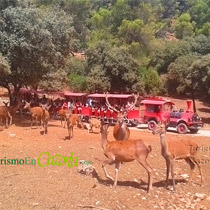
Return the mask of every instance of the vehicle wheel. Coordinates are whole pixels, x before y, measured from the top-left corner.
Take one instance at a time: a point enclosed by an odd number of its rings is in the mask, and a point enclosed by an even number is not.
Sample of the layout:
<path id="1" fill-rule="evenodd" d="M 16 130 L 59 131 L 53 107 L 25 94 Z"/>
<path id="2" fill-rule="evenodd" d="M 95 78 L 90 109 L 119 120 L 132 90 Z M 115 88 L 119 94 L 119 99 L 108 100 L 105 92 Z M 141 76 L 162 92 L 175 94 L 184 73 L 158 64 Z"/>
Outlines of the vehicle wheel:
<path id="1" fill-rule="evenodd" d="M 181 134 L 186 134 L 188 130 L 187 125 L 185 123 L 181 123 L 179 124 L 178 124 L 177 128 L 177 132 Z"/>
<path id="2" fill-rule="evenodd" d="M 153 120 L 152 120 L 148 122 L 148 129 L 153 131 L 157 126 L 157 123 Z"/>
<path id="3" fill-rule="evenodd" d="M 192 134 L 196 134 L 197 133 L 199 129 L 190 129 L 190 131 Z"/>

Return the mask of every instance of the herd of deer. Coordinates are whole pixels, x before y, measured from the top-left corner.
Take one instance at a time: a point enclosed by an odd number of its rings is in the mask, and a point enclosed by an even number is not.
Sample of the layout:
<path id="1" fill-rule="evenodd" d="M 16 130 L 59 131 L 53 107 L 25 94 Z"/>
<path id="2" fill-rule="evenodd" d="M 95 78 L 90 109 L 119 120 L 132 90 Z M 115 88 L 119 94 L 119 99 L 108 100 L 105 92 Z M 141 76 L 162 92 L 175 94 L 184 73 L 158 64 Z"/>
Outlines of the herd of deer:
<path id="1" fill-rule="evenodd" d="M 114 181 L 114 187 L 117 187 L 117 178 L 121 163 L 135 160 L 141 164 L 146 170 L 148 174 L 148 192 L 150 192 L 152 188 L 153 178 L 153 170 L 147 162 L 147 158 L 152 149 L 150 145 L 146 145 L 141 139 L 136 140 L 130 139 L 130 131 L 125 122 L 124 119 L 126 112 L 134 107 L 137 101 L 137 96 L 135 96 L 135 101 L 128 109 L 119 111 L 112 106 L 111 105 L 108 100 L 108 96 L 106 94 L 106 101 L 109 108 L 118 113 L 117 121 L 113 129 L 113 135 L 116 141 L 108 142 L 108 131 L 109 125 L 97 119 L 89 119 L 88 132 L 93 131 L 93 127 L 100 128 L 101 144 L 104 154 L 108 159 L 104 161 L 102 166 L 104 170 L 106 177 Z M 166 182 L 165 186 L 167 189 L 168 183 L 169 173 L 171 170 L 171 174 L 173 183 L 173 190 L 176 190 L 175 186 L 174 167 L 175 160 L 184 159 L 189 165 L 191 170 L 188 182 L 190 183 L 196 165 L 198 167 L 201 179 L 201 183 L 203 183 L 203 178 L 200 166 L 197 157 L 198 145 L 191 140 L 181 140 L 173 139 L 173 141 L 167 141 L 165 137 L 167 126 L 167 122 L 160 122 L 157 127 L 153 132 L 153 134 L 159 134 L 160 136 L 161 153 L 166 162 Z M 26 102 L 24 109 L 28 109 L 31 115 L 31 128 L 33 125 L 34 118 L 37 126 L 37 119 L 43 124 L 45 135 L 47 132 L 47 128 L 50 115 L 48 111 L 48 107 L 46 105 L 42 105 L 39 107 L 31 107 L 29 103 Z M 60 110 L 59 114 L 61 118 L 61 127 L 64 120 L 64 128 L 66 123 L 68 128 L 69 138 L 73 138 L 73 127 L 76 125 L 80 125 L 84 130 L 85 126 L 78 115 L 70 113 L 66 110 Z M 16 106 L 8 106 L 8 103 L 4 106 L 0 106 L 0 119 L 6 121 L 6 127 L 8 127 L 8 123 L 12 124 L 12 118 L 19 107 L 22 101 L 19 99 Z M 115 180 L 108 173 L 106 169 L 106 164 L 115 164 Z"/>
<path id="2" fill-rule="evenodd" d="M 130 133 L 129 129 L 123 119 L 124 113 L 123 111 L 119 111 L 115 109 L 110 104 L 106 96 L 106 101 L 109 107 L 118 113 L 118 119 L 116 124 L 113 130 L 113 135 L 116 141 L 109 142 L 107 138 L 108 134 L 108 124 L 101 123 L 101 145 L 105 156 L 109 159 L 104 162 L 102 166 L 104 170 L 106 177 L 114 181 L 114 187 L 118 186 L 117 185 L 117 179 L 120 166 L 122 162 L 130 162 L 135 160 L 141 164 L 146 170 L 148 174 L 148 185 L 147 189 L 149 193 L 152 189 L 153 177 L 153 170 L 147 162 L 147 158 L 152 149 L 150 145 L 146 145 L 141 139 L 135 140 L 130 139 Z M 168 183 L 169 173 L 171 170 L 171 174 L 173 183 L 173 190 L 176 191 L 175 184 L 174 170 L 174 166 L 175 160 L 184 159 L 189 165 L 191 170 L 190 175 L 188 182 L 191 183 L 192 175 L 196 165 L 198 167 L 201 179 L 201 185 L 203 182 L 203 178 L 200 166 L 197 157 L 198 145 L 194 142 L 190 140 L 181 140 L 173 139 L 173 141 L 167 141 L 165 138 L 167 126 L 167 122 L 160 122 L 157 127 L 153 132 L 153 134 L 160 134 L 161 153 L 164 158 L 166 162 L 166 181 L 165 186 L 167 189 Z M 108 164 L 115 164 L 115 180 L 107 173 L 106 166 Z M 137 100 L 135 98 L 134 107 Z"/>

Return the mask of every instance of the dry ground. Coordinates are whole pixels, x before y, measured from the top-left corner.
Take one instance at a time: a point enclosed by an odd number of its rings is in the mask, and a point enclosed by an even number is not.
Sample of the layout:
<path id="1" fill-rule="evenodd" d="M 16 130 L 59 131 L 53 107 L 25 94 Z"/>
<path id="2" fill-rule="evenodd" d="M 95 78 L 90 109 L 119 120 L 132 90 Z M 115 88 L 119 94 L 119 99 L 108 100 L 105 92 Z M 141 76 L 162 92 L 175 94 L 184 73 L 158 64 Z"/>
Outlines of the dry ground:
<path id="1" fill-rule="evenodd" d="M 173 193 L 170 189 L 164 189 L 165 171 L 165 163 L 160 154 L 160 149 L 159 136 L 153 136 L 148 130 L 131 130 L 131 138 L 136 139 L 140 138 L 152 146 L 152 151 L 149 156 L 148 161 L 154 170 L 154 179 L 153 190 L 150 195 L 146 193 L 147 173 L 137 162 L 124 163 L 121 168 L 118 180 L 118 186 L 116 190 L 111 188 L 112 182 L 106 178 L 101 167 L 102 161 L 106 159 L 103 154 L 100 144 L 100 136 L 96 133 L 90 134 L 85 130 L 75 129 L 74 138 L 66 141 L 67 129 L 60 127 L 60 122 L 51 120 L 50 122 L 48 135 L 41 135 L 42 129 L 30 129 L 29 124 L 26 120 L 21 124 L 16 122 L 17 126 L 14 125 L 0 133 L 0 158 L 14 159 L 13 158 L 23 159 L 26 157 L 37 158 L 43 152 L 48 152 L 52 155 L 60 154 L 63 156 L 69 156 L 71 152 L 81 160 L 92 161 L 97 173 L 95 177 L 83 175 L 77 172 L 77 167 L 60 166 L 52 165 L 43 168 L 38 165 L 1 165 L 0 176 L 0 210 L 27 210 L 31 209 L 40 210 L 50 209 L 67 210 L 91 209 L 79 207 L 78 205 L 91 205 L 105 209 L 116 210 L 122 209 L 129 210 L 133 210 L 162 209 L 166 210 L 197 209 L 210 209 L 210 200 L 206 198 L 204 200 L 196 199 L 196 193 L 206 194 L 201 196 L 210 196 L 210 179 L 209 175 L 210 171 L 210 137 L 198 137 L 191 135 L 166 134 L 168 139 L 176 138 L 181 139 L 192 139 L 201 146 L 208 147 L 207 151 L 200 151 L 200 159 L 205 159 L 206 163 L 201 164 L 205 180 L 204 187 L 199 187 L 200 180 L 197 168 L 194 178 L 195 183 L 187 187 L 185 175 L 189 173 L 189 166 L 183 161 L 176 161 L 176 173 L 177 193 Z M 114 166 L 109 166 L 108 169 L 113 176 L 114 174 Z M 110 129 L 109 139 L 112 139 L 112 126 Z"/>
<path id="2" fill-rule="evenodd" d="M 67 129 L 60 127 L 60 122 L 52 119 L 50 122 L 48 135 L 42 135 L 42 129 L 30 129 L 29 123 L 26 119 L 22 124 L 16 120 L 14 125 L 0 133 L 0 159 L 22 159 L 29 157 L 37 159 L 42 152 L 48 152 L 52 155 L 60 154 L 63 156 L 69 156 L 71 152 L 81 160 L 92 161 L 97 173 L 95 177 L 83 175 L 77 172 L 77 167 L 60 166 L 52 165 L 45 167 L 40 167 L 38 164 L 34 165 L 0 165 L 0 210 L 28 210 L 32 209 L 39 210 L 76 210 L 89 209 L 94 206 L 99 209 L 118 210 L 132 210 L 163 209 L 165 210 L 210 209 L 210 179 L 209 175 L 210 171 L 210 137 L 202 137 L 194 135 L 180 135 L 173 133 L 167 133 L 167 139 L 192 139 L 200 145 L 201 149 L 200 154 L 201 165 L 205 180 L 203 188 L 199 186 L 200 180 L 197 167 L 194 176 L 194 183 L 188 186 L 186 182 L 190 170 L 188 165 L 183 161 L 177 161 L 175 166 L 176 174 L 177 192 L 175 193 L 168 189 L 164 189 L 165 171 L 165 162 L 160 153 L 160 149 L 159 136 L 154 136 L 147 130 L 131 130 L 131 138 L 136 139 L 140 138 L 152 146 L 152 151 L 149 156 L 148 161 L 154 170 L 154 176 L 153 191 L 148 195 L 146 191 L 147 183 L 147 173 L 137 162 L 125 163 L 123 164 L 119 173 L 118 186 L 116 190 L 111 188 L 112 182 L 106 178 L 101 167 L 103 160 L 105 160 L 100 144 L 100 137 L 98 133 L 88 134 L 87 130 L 75 129 L 74 137 L 71 141 L 66 139 L 67 133 Z M 198 114 L 204 119 L 206 129 L 210 130 L 209 124 L 210 120 L 210 109 L 208 104 L 197 101 Z M 185 108 L 187 103 L 183 100 L 173 99 L 178 108 Z M 114 176 L 114 166 L 109 166 L 108 170 Z M 109 139 L 113 139 L 111 126 L 110 131 Z M 77 205 L 83 205 L 88 207 L 82 208 Z M 204 146 L 206 151 L 202 150 Z"/>

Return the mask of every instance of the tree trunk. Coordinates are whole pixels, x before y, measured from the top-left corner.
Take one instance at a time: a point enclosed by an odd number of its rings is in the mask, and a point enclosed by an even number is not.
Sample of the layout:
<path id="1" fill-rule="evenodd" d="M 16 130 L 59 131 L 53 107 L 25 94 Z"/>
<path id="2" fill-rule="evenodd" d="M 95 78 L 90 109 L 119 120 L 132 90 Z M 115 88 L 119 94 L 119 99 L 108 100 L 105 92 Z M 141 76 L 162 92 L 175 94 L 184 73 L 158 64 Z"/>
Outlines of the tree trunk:
<path id="1" fill-rule="evenodd" d="M 193 110 L 196 114 L 196 107 L 195 100 L 195 96 L 194 89 L 192 89 L 191 95 L 193 103 Z"/>
<path id="2" fill-rule="evenodd" d="M 16 105 L 17 100 L 19 96 L 19 93 L 21 85 L 14 85 L 14 91 L 11 91 L 10 87 L 9 86 L 7 87 L 8 91 L 8 94 L 10 102 L 10 106 L 12 106 Z"/>

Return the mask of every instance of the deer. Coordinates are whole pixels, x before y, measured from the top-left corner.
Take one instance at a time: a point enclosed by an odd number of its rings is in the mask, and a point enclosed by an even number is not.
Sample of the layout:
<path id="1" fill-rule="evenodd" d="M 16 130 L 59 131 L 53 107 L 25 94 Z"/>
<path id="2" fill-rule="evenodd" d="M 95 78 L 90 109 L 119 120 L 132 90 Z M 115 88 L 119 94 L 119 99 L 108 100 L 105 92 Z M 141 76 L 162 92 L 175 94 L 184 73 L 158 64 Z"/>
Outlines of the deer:
<path id="1" fill-rule="evenodd" d="M 104 171 L 106 177 L 114 182 L 113 187 L 116 188 L 119 169 L 122 162 L 130 162 L 135 160 L 141 164 L 146 170 L 148 174 L 148 185 L 147 190 L 149 193 L 152 189 L 153 177 L 153 170 L 149 165 L 147 162 L 147 158 L 152 149 L 150 145 L 147 146 L 142 140 L 129 140 L 131 139 L 124 141 L 114 141 L 110 142 L 107 140 L 108 130 L 109 125 L 102 122 L 101 127 L 101 146 L 104 152 L 104 155 L 109 159 L 105 161 L 104 161 L 102 165 L 102 167 Z M 108 173 L 106 169 L 107 164 L 112 165 L 110 164 L 115 164 L 115 179 L 112 178 Z"/>
<path id="2" fill-rule="evenodd" d="M 58 113 L 60 117 L 61 121 L 61 126 L 62 128 L 62 123 L 64 120 L 64 127 L 63 125 L 64 129 L 67 121 L 68 116 L 71 114 L 72 114 L 72 110 L 68 111 L 70 110 L 64 109 L 60 109 Z"/>
<path id="3" fill-rule="evenodd" d="M 183 159 L 189 164 L 190 168 L 191 169 L 189 178 L 188 183 L 190 183 L 192 179 L 192 175 L 196 165 L 198 167 L 201 179 L 201 183 L 203 183 L 203 179 L 200 165 L 199 165 L 196 155 L 197 157 L 198 146 L 196 143 L 191 140 L 187 140 L 173 139 L 173 141 L 167 141 L 165 137 L 166 136 L 167 122 L 159 122 L 159 123 L 156 128 L 152 133 L 155 134 L 160 134 L 161 153 L 164 158 L 166 162 L 166 178 L 165 187 L 167 190 L 168 184 L 168 180 L 170 171 L 171 169 L 171 173 L 173 184 L 173 191 L 176 191 L 175 182 L 174 170 L 175 160 L 179 160 Z"/>
<path id="4" fill-rule="evenodd" d="M 41 105 L 43 112 L 42 118 L 41 119 L 43 123 L 44 130 L 44 134 L 47 134 L 48 132 L 48 123 L 50 118 L 50 114 L 48 110 L 50 108 L 46 105 Z"/>
<path id="5" fill-rule="evenodd" d="M 6 106 L 0 106 L 0 118 L 2 125 L 4 120 L 5 122 L 5 128 L 8 128 L 8 125 L 9 119 L 11 123 L 11 119 L 12 117 L 9 111 Z"/>
<path id="6" fill-rule="evenodd" d="M 127 112 L 135 107 L 136 103 L 137 103 L 138 95 L 136 95 L 134 96 L 135 100 L 133 104 L 131 106 L 124 110 L 123 111 L 119 110 L 118 110 L 112 106 L 111 105 L 108 100 L 108 96 L 107 93 L 105 97 L 106 101 L 106 105 L 107 103 L 108 108 L 118 113 L 117 116 L 117 121 L 115 125 L 113 130 L 113 134 L 114 138 L 118 141 L 121 141 L 128 140 L 130 135 L 130 131 L 126 124 L 124 119 Z"/>
<path id="7" fill-rule="evenodd" d="M 31 127 L 32 129 L 34 119 L 35 119 L 36 125 L 37 128 L 37 120 L 41 121 L 40 122 L 40 127 L 43 121 L 43 126 L 45 130 L 44 131 L 45 135 L 47 132 L 47 127 L 50 116 L 50 115 L 47 109 L 49 108 L 45 106 L 47 105 L 42 105 L 42 107 L 37 106 L 35 107 L 31 107 L 30 103 L 26 102 L 26 103 L 23 109 L 28 109 L 31 115 Z"/>
<path id="8" fill-rule="evenodd" d="M 22 103 L 21 102 L 21 97 L 18 97 L 17 100 L 17 102 L 15 106 L 8 106 L 8 103 L 10 102 L 2 102 L 4 103 L 6 107 L 9 112 L 10 116 L 9 119 L 10 117 L 10 125 L 12 125 L 13 117 L 15 116 L 16 112 L 20 107 Z"/>
<path id="9" fill-rule="evenodd" d="M 89 118 L 88 132 L 88 133 L 93 132 L 93 127 L 98 128 L 100 129 L 101 125 L 101 121 L 100 120 L 95 118 L 91 118 L 90 120 Z"/>
<path id="10" fill-rule="evenodd" d="M 80 116 L 76 114 L 72 114 L 68 117 L 67 122 L 67 127 L 69 135 L 69 139 L 73 138 L 73 128 L 76 124 L 78 126 L 79 124 L 82 128 L 83 130 L 84 128 L 84 126 L 80 117 L 78 117 Z"/>

